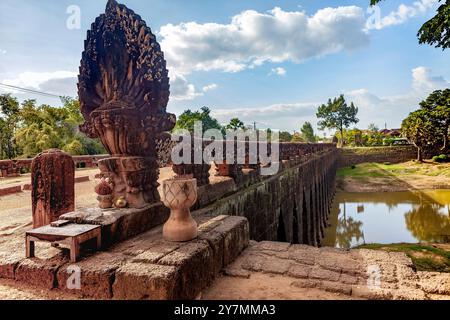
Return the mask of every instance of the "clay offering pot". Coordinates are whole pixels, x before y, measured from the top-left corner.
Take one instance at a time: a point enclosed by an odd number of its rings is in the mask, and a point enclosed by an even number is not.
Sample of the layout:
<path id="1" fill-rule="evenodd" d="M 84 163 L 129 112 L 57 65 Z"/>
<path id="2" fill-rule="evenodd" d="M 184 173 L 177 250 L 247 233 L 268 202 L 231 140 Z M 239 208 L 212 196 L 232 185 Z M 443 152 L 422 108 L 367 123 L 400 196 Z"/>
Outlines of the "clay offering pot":
<path id="1" fill-rule="evenodd" d="M 113 201 L 112 188 L 110 184 L 108 179 L 106 179 L 102 178 L 95 188 L 95 192 L 98 194 L 97 199 L 99 202 L 99 207 L 102 209 L 107 209 L 112 207 L 113 205 Z"/>
<path id="2" fill-rule="evenodd" d="M 189 241 L 196 238 L 198 234 L 198 230 L 196 221 L 192 217 L 190 213 L 190 207 L 194 205 L 197 200 L 197 181 L 196 179 L 180 177 L 168 180 L 164 180 L 162 188 L 163 192 L 162 198 L 165 206 L 171 209 L 171 213 L 169 218 L 163 228 L 163 236 L 165 240 L 175 242 L 182 242 Z"/>
<path id="3" fill-rule="evenodd" d="M 99 195 L 98 194 L 97 199 L 99 202 L 99 207 L 102 209 L 107 209 L 112 207 L 113 205 L 113 196 L 111 195 Z"/>

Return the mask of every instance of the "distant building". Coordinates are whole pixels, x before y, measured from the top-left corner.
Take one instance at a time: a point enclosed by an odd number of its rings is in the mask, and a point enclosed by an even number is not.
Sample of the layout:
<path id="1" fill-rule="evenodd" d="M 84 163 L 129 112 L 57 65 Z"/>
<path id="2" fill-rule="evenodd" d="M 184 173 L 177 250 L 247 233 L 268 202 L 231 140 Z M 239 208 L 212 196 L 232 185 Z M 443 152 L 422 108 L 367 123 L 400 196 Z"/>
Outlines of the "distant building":
<path id="1" fill-rule="evenodd" d="M 401 137 L 401 129 L 382 129 L 381 131 L 380 129 L 380 134 L 387 137 Z"/>

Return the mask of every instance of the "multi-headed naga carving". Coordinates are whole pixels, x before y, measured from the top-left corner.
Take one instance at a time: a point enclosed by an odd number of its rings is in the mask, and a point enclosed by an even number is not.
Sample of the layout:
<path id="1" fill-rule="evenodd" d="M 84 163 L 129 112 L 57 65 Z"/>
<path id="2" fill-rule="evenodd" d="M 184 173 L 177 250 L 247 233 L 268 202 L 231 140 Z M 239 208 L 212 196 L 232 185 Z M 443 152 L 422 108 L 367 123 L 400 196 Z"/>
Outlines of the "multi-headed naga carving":
<path id="1" fill-rule="evenodd" d="M 113 196 L 115 200 L 124 198 L 130 207 L 138 208 L 159 200 L 157 189 L 159 172 L 156 147 L 159 141 L 171 138 L 166 132 L 175 126 L 175 116 L 166 112 L 169 95 L 169 80 L 163 53 L 153 34 L 141 17 L 126 7 L 113 0 L 109 0 L 104 14 L 97 17 L 88 33 L 81 62 L 78 89 L 81 110 L 86 122 L 79 128 L 90 137 L 99 138 L 112 157 L 99 161 L 99 166 L 104 176 L 108 177 L 113 186 Z"/>

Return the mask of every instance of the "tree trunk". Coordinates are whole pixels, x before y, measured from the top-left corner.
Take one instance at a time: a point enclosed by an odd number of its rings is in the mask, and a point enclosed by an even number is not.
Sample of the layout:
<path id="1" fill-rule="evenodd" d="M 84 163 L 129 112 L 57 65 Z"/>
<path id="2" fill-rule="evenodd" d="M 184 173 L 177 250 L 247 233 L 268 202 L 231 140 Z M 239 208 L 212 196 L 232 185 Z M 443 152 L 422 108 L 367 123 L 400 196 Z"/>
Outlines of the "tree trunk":
<path id="1" fill-rule="evenodd" d="M 343 147 L 344 145 L 343 130 L 344 129 L 340 128 L 340 147 Z"/>
<path id="2" fill-rule="evenodd" d="M 420 147 L 417 147 L 417 161 L 422 162 L 423 162 L 422 153 L 422 151 Z"/>
<path id="3" fill-rule="evenodd" d="M 446 151 L 448 143 L 448 128 L 446 133 L 444 133 L 444 137 L 442 138 L 444 138 L 443 147 L 440 149 Z"/>

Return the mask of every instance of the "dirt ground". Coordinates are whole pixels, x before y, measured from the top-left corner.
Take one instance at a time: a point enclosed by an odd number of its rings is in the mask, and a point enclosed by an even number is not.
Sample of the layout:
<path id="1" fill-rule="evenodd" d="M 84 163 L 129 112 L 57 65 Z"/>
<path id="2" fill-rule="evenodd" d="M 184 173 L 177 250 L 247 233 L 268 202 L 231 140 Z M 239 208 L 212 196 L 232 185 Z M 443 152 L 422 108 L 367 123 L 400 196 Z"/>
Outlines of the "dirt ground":
<path id="1" fill-rule="evenodd" d="M 12 280 L 0 279 L 0 300 L 75 300 L 80 298 L 75 296 L 56 290 L 47 290 L 34 288 Z"/>
<path id="2" fill-rule="evenodd" d="M 297 282 L 293 278 L 281 275 L 265 274 L 257 273 L 248 278 L 241 278 L 222 276 L 215 281 L 214 285 L 205 291 L 202 296 L 202 299 L 209 300 L 299 300 L 349 300 L 354 298 L 347 295 L 329 292 L 315 288 L 305 288 L 298 286 Z"/>
<path id="3" fill-rule="evenodd" d="M 365 163 L 356 165 L 354 168 L 348 167 L 339 169 L 337 175 L 337 191 L 356 192 L 386 192 L 433 189 L 450 189 L 450 163 L 442 164 L 438 164 L 431 162 L 418 163 L 411 161 L 399 164 L 391 164 Z"/>

